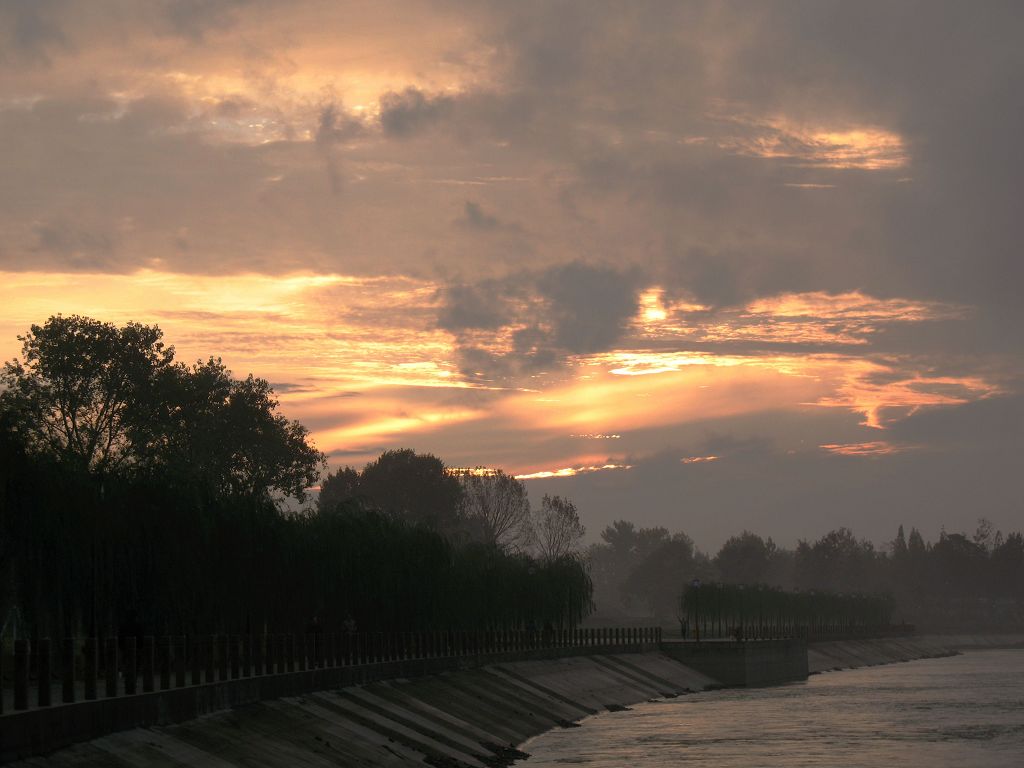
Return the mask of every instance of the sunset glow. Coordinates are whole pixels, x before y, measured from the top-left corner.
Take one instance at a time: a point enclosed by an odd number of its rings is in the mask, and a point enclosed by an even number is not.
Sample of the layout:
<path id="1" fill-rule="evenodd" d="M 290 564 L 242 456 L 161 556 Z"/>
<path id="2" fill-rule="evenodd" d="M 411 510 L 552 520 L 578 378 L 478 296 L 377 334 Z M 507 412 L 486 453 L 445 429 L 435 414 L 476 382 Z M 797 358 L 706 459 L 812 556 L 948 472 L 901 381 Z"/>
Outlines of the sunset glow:
<path id="1" fill-rule="evenodd" d="M 386 450 L 406 447 L 435 454 L 452 467 L 499 468 L 526 481 L 533 494 L 576 493 L 596 526 L 618 513 L 608 489 L 635 494 L 638 519 L 662 525 L 679 515 L 714 536 L 727 518 L 738 531 L 778 516 L 836 526 L 889 496 L 899 508 L 943 507 L 953 529 L 959 487 L 995 518 L 1019 513 L 1012 459 L 1021 388 L 1019 184 L 1014 79 L 1018 51 L 997 21 L 951 22 L 947 35 L 920 35 L 918 15 L 896 9 L 873 13 L 855 3 L 766 10 L 724 4 L 665 4 L 654 12 L 579 4 L 119 3 L 0 3 L 0 256 L 0 359 L 14 360 L 26 329 L 58 314 L 159 325 L 180 362 L 220 358 L 238 378 L 251 373 L 272 383 L 283 414 L 304 424 L 331 467 L 360 467 Z M 928 473 L 949 478 L 946 489 L 911 505 Z"/>

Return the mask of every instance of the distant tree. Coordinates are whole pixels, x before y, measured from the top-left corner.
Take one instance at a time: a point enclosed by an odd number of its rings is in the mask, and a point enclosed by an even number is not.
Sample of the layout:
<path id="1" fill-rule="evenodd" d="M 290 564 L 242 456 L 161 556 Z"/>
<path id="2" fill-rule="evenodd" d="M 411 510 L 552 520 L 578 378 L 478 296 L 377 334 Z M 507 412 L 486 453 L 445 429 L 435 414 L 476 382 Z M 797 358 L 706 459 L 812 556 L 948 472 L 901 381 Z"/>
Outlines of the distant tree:
<path id="1" fill-rule="evenodd" d="M 921 534 L 916 527 L 912 527 L 908 539 L 908 554 L 915 555 L 922 555 L 927 551 L 927 547 Z"/>
<path id="2" fill-rule="evenodd" d="M 972 538 L 974 543 L 988 552 L 991 552 L 996 545 L 1001 542 L 1002 538 L 1001 532 L 997 531 L 991 521 L 983 517 L 978 519 L 976 530 Z"/>
<path id="3" fill-rule="evenodd" d="M 5 389 L 0 395 L 0 408 L 6 412 L 12 427 L 22 434 L 28 448 L 100 474 L 120 470 L 136 461 L 139 429 L 149 414 L 138 406 L 149 402 L 156 377 L 173 363 L 173 348 L 163 346 L 160 328 L 133 323 L 120 327 L 78 315 L 50 317 L 43 325 L 32 325 L 27 334 L 17 337 L 22 343 L 21 358 L 5 363 L 0 379 Z"/>
<path id="4" fill-rule="evenodd" d="M 328 474 L 321 481 L 317 504 L 318 511 L 322 514 L 335 511 L 339 504 L 358 497 L 360 476 L 358 471 L 350 467 L 346 466 Z"/>
<path id="5" fill-rule="evenodd" d="M 692 539 L 684 533 L 680 532 L 673 535 L 645 558 L 634 568 L 626 580 L 623 589 L 627 595 L 644 606 L 655 615 L 663 618 L 674 617 L 684 585 L 696 578 L 708 579 L 713 573 L 711 563 L 705 555 L 697 550 Z"/>
<path id="6" fill-rule="evenodd" d="M 478 471 L 464 471 L 456 474 L 463 490 L 460 511 L 467 520 L 480 522 L 485 541 L 507 551 L 517 549 L 527 539 L 531 507 L 525 483 L 500 470 L 481 471 L 478 467 Z"/>
<path id="7" fill-rule="evenodd" d="M 585 533 L 585 529 L 579 518 L 576 506 L 569 499 L 558 496 L 545 495 L 542 499 L 540 507 L 531 513 L 529 542 L 542 561 L 550 563 L 565 557 L 578 555 L 580 543 Z"/>
<path id="8" fill-rule="evenodd" d="M 949 534 L 942 530 L 939 540 L 933 546 L 929 554 L 932 562 L 935 580 L 946 595 L 962 598 L 984 591 L 984 574 L 987 557 L 985 548 L 961 533 Z"/>
<path id="9" fill-rule="evenodd" d="M 598 612 L 627 614 L 631 612 L 631 600 L 622 592 L 626 579 L 635 567 L 671 537 L 668 530 L 662 527 L 638 528 L 632 521 L 616 520 L 600 533 L 601 542 L 593 544 L 587 552 L 594 589 L 594 599 Z"/>
<path id="10" fill-rule="evenodd" d="M 796 574 L 799 586 L 808 589 L 822 589 L 839 592 L 854 590 L 871 590 L 875 585 L 876 567 L 876 555 L 871 541 L 856 539 L 851 530 L 844 527 L 828 533 L 812 545 L 805 541 L 799 541 L 796 553 Z"/>
<path id="11" fill-rule="evenodd" d="M 1004 541 L 994 549 L 991 556 L 993 581 L 996 593 L 1024 603 L 1024 536 L 1019 532 L 1014 532 L 1007 535 Z"/>
<path id="12" fill-rule="evenodd" d="M 894 558 L 901 560 L 907 556 L 908 548 L 903 525 L 899 525 L 897 535 L 891 544 L 891 550 Z"/>
<path id="13" fill-rule="evenodd" d="M 451 533 L 459 529 L 462 488 L 458 479 L 450 474 L 441 460 L 430 454 L 418 454 L 410 449 L 387 450 L 377 459 L 367 464 L 360 475 L 358 487 L 361 495 L 367 498 L 371 504 L 393 516 L 440 532 Z"/>
<path id="14" fill-rule="evenodd" d="M 624 520 L 617 520 L 607 527 L 600 533 L 600 537 L 620 559 L 643 559 L 671 537 L 668 531 L 665 527 L 637 528 L 633 522 Z"/>
<path id="15" fill-rule="evenodd" d="M 772 563 L 777 547 L 770 537 L 766 540 L 748 531 L 744 531 L 738 536 L 730 537 L 723 545 L 714 560 L 722 582 L 738 584 L 763 584 L 769 581 Z"/>

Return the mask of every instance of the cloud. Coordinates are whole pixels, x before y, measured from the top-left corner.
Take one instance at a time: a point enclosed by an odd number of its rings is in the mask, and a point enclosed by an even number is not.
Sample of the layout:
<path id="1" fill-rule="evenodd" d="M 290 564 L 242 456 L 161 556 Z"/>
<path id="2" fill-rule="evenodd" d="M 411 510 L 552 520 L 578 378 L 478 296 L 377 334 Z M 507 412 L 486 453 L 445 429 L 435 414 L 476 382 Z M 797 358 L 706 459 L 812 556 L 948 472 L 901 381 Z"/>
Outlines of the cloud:
<path id="1" fill-rule="evenodd" d="M 559 367 L 569 356 L 595 353 L 609 349 L 622 337 L 639 307 L 640 278 L 638 272 L 573 262 L 539 272 L 522 272 L 500 279 L 448 286 L 442 293 L 437 325 L 455 335 L 460 367 L 471 380 L 516 380 Z"/>
<path id="2" fill-rule="evenodd" d="M 198 43 L 203 41 L 209 31 L 228 29 L 234 25 L 236 12 L 249 4 L 251 0 L 163 0 L 162 7 L 163 18 L 170 31 L 174 34 Z"/>
<path id="3" fill-rule="evenodd" d="M 236 367 L 327 390 L 368 391 L 398 383 L 407 388 L 361 405 L 352 428 L 338 421 L 332 451 L 394 447 L 400 424 L 469 467 L 497 458 L 523 470 L 600 466 L 638 455 L 634 469 L 564 479 L 633 489 L 638 498 L 676 510 L 689 493 L 715 516 L 713 490 L 739 522 L 752 511 L 812 525 L 918 505 L 910 480 L 926 486 L 930 466 L 949 496 L 919 502 L 974 515 L 969 493 L 951 487 L 956 477 L 998 512 L 1018 482 L 1005 436 L 1017 418 L 1003 399 L 1020 392 L 1023 315 L 1019 201 L 1024 197 L 1024 100 L 1018 83 L 1024 66 L 1024 11 L 1018 3 L 905 2 L 796 2 L 766 9 L 746 2 L 341 4 L 210 1 L 0 0 L 0 146 L 17 149 L 0 157 L 0 269 L 33 296 L 4 315 L 15 333 L 50 310 L 74 309 L 111 319 L 164 318 L 184 348 L 229 352 Z M 712 452 L 696 423 L 737 414 L 763 420 L 734 437 L 771 436 L 774 445 L 760 452 Z M 619 434 L 621 457 L 584 454 L 571 434 Z M 993 452 L 970 419 L 990 426 L 1005 454 Z M 454 402 L 415 399 L 418 389 L 443 389 Z M 885 446 L 933 444 L 943 449 L 885 454 Z M 492 401 L 477 401 L 486 387 L 518 387 Z M 494 421 L 462 416 L 504 402 Z M 667 445 L 680 447 L 660 464 L 645 461 Z M 310 418 L 330 430 L 332 404 Z M 457 418 L 416 421 L 416 410 Z M 127 296 L 158 297 L 150 310 Z M 799 471 L 813 480 L 802 494 Z"/>
<path id="4" fill-rule="evenodd" d="M 457 225 L 471 231 L 486 233 L 501 232 L 521 232 L 522 228 L 514 222 L 507 222 L 494 215 L 485 212 L 479 203 L 466 200 L 463 213 L 456 221 Z"/>
<path id="5" fill-rule="evenodd" d="M 51 51 L 68 48 L 68 40 L 58 19 L 62 3 L 58 0 L 8 0 L 0 4 L 0 61 L 18 66 L 40 65 L 45 66 L 49 64 Z"/>
<path id="6" fill-rule="evenodd" d="M 109 271 L 117 262 L 117 252 L 119 245 L 118 233 L 99 229 L 94 230 L 82 229 L 63 221 L 37 222 L 34 228 L 35 242 L 31 249 L 45 261 L 66 265 L 75 270 L 98 272 Z"/>
<path id="7" fill-rule="evenodd" d="M 414 87 L 409 87 L 400 92 L 387 92 L 380 97 L 380 123 L 385 135 L 403 138 L 429 128 L 451 114 L 455 102 L 452 97 L 444 95 L 429 95 Z"/>

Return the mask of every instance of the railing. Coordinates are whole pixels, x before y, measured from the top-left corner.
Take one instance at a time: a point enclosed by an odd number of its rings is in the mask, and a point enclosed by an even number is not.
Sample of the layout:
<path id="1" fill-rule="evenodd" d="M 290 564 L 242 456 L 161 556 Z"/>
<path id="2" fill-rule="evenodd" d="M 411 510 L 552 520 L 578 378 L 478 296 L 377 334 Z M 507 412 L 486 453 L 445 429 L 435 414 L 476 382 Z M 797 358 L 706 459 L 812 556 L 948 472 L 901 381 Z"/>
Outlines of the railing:
<path id="1" fill-rule="evenodd" d="M 822 622 L 811 624 L 749 621 L 735 624 L 709 616 L 706 621 L 702 620 L 699 626 L 687 626 L 682 638 L 701 640 L 750 640 L 803 639 L 811 642 L 825 640 L 837 640 L 863 638 L 899 637 L 912 635 L 916 632 L 913 624 L 882 624 L 878 625 Z"/>
<path id="2" fill-rule="evenodd" d="M 330 633 L 143 637 L 140 644 L 135 637 L 65 638 L 60 643 L 57 669 L 52 665 L 55 649 L 48 638 L 39 639 L 33 646 L 28 640 L 15 640 L 13 650 L 13 711 L 54 705 L 54 687 L 59 681 L 60 703 L 64 704 L 174 689 L 226 681 L 307 671 L 402 661 L 486 656 L 550 649 L 600 649 L 660 643 L 660 627 L 613 628 L 561 630 L 520 630 L 372 633 Z M 0 643 L 0 682 L 6 660 Z M 5 713 L 4 697 L 0 695 L 0 714 Z"/>

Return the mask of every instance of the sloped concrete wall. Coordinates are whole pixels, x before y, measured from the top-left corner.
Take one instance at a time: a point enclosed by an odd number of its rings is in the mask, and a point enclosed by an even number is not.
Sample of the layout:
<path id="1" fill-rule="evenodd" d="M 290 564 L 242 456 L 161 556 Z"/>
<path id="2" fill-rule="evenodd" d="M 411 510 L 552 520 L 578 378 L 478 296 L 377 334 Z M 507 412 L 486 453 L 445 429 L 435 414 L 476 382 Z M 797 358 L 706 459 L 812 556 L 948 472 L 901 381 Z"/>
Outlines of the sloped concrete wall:
<path id="1" fill-rule="evenodd" d="M 861 667 L 927 658 L 933 658 L 953 655 L 961 651 L 991 648 L 1024 647 L 1024 635 L 1018 634 L 992 635 L 930 635 L 895 638 L 816 642 L 808 646 L 808 665 L 810 673 Z"/>
<path id="2" fill-rule="evenodd" d="M 581 718 L 648 699 L 677 696 L 714 685 L 715 681 L 656 652 L 595 655 L 507 662 L 407 679 L 385 680 L 250 704 L 180 724 L 138 728 L 69 747 L 50 755 L 12 764 L 17 768 L 45 768 L 147 766 L 275 766 L 301 768 L 316 766 L 396 766 L 414 763 L 441 766 L 499 766 L 521 755 L 514 747 L 530 737 L 555 727 L 568 727 Z"/>
<path id="3" fill-rule="evenodd" d="M 808 677 L 808 658 L 806 641 L 797 639 L 734 642 L 726 641 L 691 642 L 663 642 L 661 647 L 664 653 L 674 659 L 711 677 L 723 685 L 755 687 L 804 680 Z"/>

